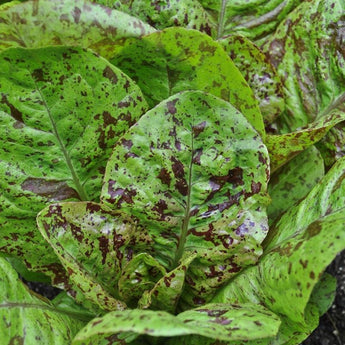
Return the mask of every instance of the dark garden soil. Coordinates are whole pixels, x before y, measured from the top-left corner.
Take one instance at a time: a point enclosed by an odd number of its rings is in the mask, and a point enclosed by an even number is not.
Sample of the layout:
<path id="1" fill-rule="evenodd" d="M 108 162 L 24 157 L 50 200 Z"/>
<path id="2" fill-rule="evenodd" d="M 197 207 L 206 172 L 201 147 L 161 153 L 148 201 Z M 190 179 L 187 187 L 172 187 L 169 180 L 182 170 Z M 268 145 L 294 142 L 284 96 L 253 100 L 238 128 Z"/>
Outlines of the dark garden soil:
<path id="1" fill-rule="evenodd" d="M 302 345 L 345 345 L 345 250 L 336 257 L 336 258 L 328 268 L 326 271 L 336 277 L 338 282 L 337 293 L 334 303 L 327 313 L 320 319 L 320 325 L 307 340 L 302 343 Z M 34 291 L 41 294 L 50 299 L 54 298 L 60 291 L 60 290 L 42 283 L 35 283 L 27 282 L 27 285 Z"/>

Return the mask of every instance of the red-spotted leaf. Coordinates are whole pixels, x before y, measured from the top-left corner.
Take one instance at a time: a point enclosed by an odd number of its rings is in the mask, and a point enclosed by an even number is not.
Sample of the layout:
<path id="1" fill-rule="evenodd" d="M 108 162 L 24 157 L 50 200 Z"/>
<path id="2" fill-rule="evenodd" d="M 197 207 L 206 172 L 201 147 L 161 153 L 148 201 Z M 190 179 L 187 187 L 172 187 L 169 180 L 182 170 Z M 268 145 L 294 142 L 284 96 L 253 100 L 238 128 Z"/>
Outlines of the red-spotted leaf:
<path id="1" fill-rule="evenodd" d="M 142 296 L 144 292 L 152 289 L 158 280 L 166 274 L 165 268 L 151 256 L 146 253 L 140 253 L 131 259 L 122 270 L 118 284 L 119 294 L 124 301 L 131 307 L 136 307 L 138 301 Z M 165 310 L 162 305 L 160 310 Z"/>
<path id="2" fill-rule="evenodd" d="M 146 36 L 140 39 L 128 39 L 115 46 L 110 61 L 137 82 L 144 94 L 150 106 L 155 105 L 174 94 L 181 91 L 190 90 L 199 90 L 207 92 L 228 101 L 242 113 L 263 138 L 265 134 L 262 116 L 253 92 L 235 65 L 228 56 L 220 44 L 214 41 L 208 36 L 197 31 L 180 28 L 170 28 Z"/>
<path id="3" fill-rule="evenodd" d="M 53 276 L 56 283 L 66 277 L 58 276 L 63 273 L 56 257 L 37 230 L 35 218 L 38 212 L 49 203 L 65 200 L 98 200 L 106 162 L 116 141 L 146 110 L 146 104 L 138 87 L 124 74 L 105 60 L 88 51 L 79 48 L 56 47 L 38 49 L 12 48 L 0 53 L 0 179 L 0 251 L 23 258 L 29 268 L 46 272 Z"/>
<path id="4" fill-rule="evenodd" d="M 39 229 L 45 239 L 51 246 L 68 273 L 70 283 L 82 292 L 86 298 L 104 310 L 124 309 L 127 305 L 117 300 L 119 296 L 117 285 L 123 266 L 132 259 L 134 239 L 140 242 L 148 243 L 147 247 L 149 248 L 149 238 L 143 229 L 136 230 L 137 226 L 132 220 L 120 213 L 112 213 L 105 209 L 99 204 L 88 202 L 66 202 L 58 204 L 52 204 L 39 213 L 38 218 Z"/>
<path id="5" fill-rule="evenodd" d="M 262 306 L 247 303 L 242 305 L 224 304 L 209 304 L 202 307 L 184 312 L 175 316 L 161 311 L 137 310 L 114 311 L 93 320 L 77 334 L 71 345 L 86 345 L 101 344 L 105 341 L 111 339 L 112 344 L 133 344 L 146 344 L 145 339 L 151 344 L 186 344 L 184 336 L 189 335 L 197 335 L 186 338 L 193 341 L 194 337 L 203 341 L 192 344 L 211 344 L 210 339 L 217 343 L 237 341 L 245 341 L 246 343 L 250 340 L 273 336 L 277 333 L 280 323 L 279 317 Z"/>
<path id="6" fill-rule="evenodd" d="M 101 200 L 108 207 L 115 210 L 119 209 L 131 216 L 135 216 L 148 231 L 153 242 L 153 256 L 169 270 L 175 269 L 190 253 L 198 253 L 198 259 L 192 262 L 188 271 L 186 281 L 190 288 L 186 300 L 190 304 L 204 304 L 217 287 L 239 272 L 243 267 L 256 262 L 261 253 L 260 244 L 267 232 L 267 223 L 265 208 L 267 203 L 266 190 L 269 175 L 267 151 L 258 134 L 240 112 L 223 100 L 202 92 L 191 91 L 178 94 L 169 98 L 145 114 L 116 144 L 107 166 Z"/>
<path id="7" fill-rule="evenodd" d="M 142 297 L 138 302 L 138 306 L 143 309 L 147 309 L 148 308 L 158 310 L 165 310 L 169 312 L 174 313 L 185 284 L 186 273 L 191 263 L 197 256 L 196 252 L 188 257 L 177 267 L 169 272 L 159 280 L 152 290 L 145 292 Z"/>
<path id="8" fill-rule="evenodd" d="M 270 153 L 271 166 L 271 170 L 274 171 L 285 164 L 299 153 L 322 139 L 333 126 L 345 120 L 345 108 L 340 107 L 339 109 L 335 109 L 329 114 L 322 117 L 316 121 L 301 129 L 293 132 L 279 135 L 270 135 L 266 136 L 265 143 Z"/>
<path id="9" fill-rule="evenodd" d="M 272 174 L 268 188 L 268 191 L 272 200 L 267 210 L 270 226 L 278 216 L 286 211 L 296 203 L 305 197 L 317 183 L 319 183 L 324 174 L 324 163 L 320 153 L 314 146 L 312 146 L 298 155 L 282 167 Z"/>
<path id="10" fill-rule="evenodd" d="M 158 2 L 150 0 L 132 1 L 130 2 L 126 0 L 94 0 L 94 2 L 125 12 L 142 20 L 158 29 L 162 29 L 173 26 L 180 26 L 201 31 L 209 35 L 216 36 L 216 27 L 211 16 L 202 6 L 198 0 L 162 0 Z"/>
<path id="11" fill-rule="evenodd" d="M 107 53 L 116 40 L 127 37 L 137 37 L 156 31 L 151 26 L 134 17 L 130 16 L 125 13 L 114 10 L 83 0 L 57 0 L 53 1 L 41 0 L 32 0 L 23 2 L 7 8 L 1 8 L 0 15 L 0 51 L 10 47 L 20 47 L 36 48 L 54 45 L 70 45 L 93 49 L 102 55 Z"/>
<path id="12" fill-rule="evenodd" d="M 329 281 L 326 286 L 322 286 L 322 291 L 315 291 L 324 295 L 324 299 L 313 297 L 314 288 L 319 289 L 318 283 L 325 269 L 339 252 L 345 248 L 345 234 L 344 181 L 345 159 L 341 159 L 328 173 L 314 189 L 307 195 L 305 199 L 285 213 L 270 231 L 269 235 L 265 240 L 264 254 L 256 266 L 251 267 L 245 270 L 237 276 L 224 288 L 219 291 L 212 302 L 235 303 L 242 303 L 251 302 L 263 305 L 272 311 L 282 316 L 282 327 L 276 339 L 277 344 L 284 344 L 289 341 L 293 344 L 300 342 L 317 326 L 319 313 L 325 310 L 325 300 L 329 306 L 329 297 L 325 296 L 334 288 L 333 282 Z"/>
<path id="13" fill-rule="evenodd" d="M 270 60 L 276 68 L 283 81 L 287 112 L 279 120 L 280 127 L 284 132 L 295 130 L 326 115 L 344 103 L 345 97 L 345 78 L 344 29 L 344 0 L 313 0 L 311 1 L 304 1 L 292 12 L 287 16 L 263 48 Z"/>
<path id="14" fill-rule="evenodd" d="M 285 101 L 283 97 L 282 82 L 275 69 L 261 50 L 245 37 L 238 35 L 230 35 L 222 39 L 218 40 L 242 74 L 249 85 L 252 89 L 257 100 L 266 126 L 267 125 L 273 122 L 282 112 L 285 108 Z"/>

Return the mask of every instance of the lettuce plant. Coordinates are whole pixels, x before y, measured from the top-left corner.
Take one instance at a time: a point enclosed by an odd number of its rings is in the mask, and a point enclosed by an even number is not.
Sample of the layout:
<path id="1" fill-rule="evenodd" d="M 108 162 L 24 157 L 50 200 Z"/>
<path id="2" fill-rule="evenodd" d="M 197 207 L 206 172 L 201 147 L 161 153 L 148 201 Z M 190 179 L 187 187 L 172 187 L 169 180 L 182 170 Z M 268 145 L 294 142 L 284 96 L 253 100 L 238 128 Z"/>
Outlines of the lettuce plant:
<path id="1" fill-rule="evenodd" d="M 0 6 L 0 169 L 1 173 L 0 220 L 1 340 L 8 344 L 105 344 L 278 345 L 299 344 L 317 327 L 319 317 L 331 306 L 336 286 L 334 278 L 323 272 L 337 253 L 345 248 L 345 160 L 342 146 L 344 111 L 344 62 L 342 18 L 343 1 L 265 1 L 213 1 L 66 1 L 32 0 L 7 2 Z M 28 280 L 43 280 L 63 290 L 52 302 L 32 292 L 19 280 L 17 271 Z M 304 17 L 310 18 L 309 27 L 305 27 Z"/>

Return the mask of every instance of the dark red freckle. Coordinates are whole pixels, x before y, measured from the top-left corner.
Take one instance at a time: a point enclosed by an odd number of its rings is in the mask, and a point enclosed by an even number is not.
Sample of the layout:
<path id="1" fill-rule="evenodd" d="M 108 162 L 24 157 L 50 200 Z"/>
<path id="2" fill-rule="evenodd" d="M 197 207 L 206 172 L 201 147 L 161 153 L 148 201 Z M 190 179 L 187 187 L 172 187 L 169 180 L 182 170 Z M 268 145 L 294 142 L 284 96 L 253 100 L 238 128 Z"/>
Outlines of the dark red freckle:
<path id="1" fill-rule="evenodd" d="M 196 215 L 199 211 L 199 209 L 197 208 L 195 208 L 191 210 L 189 216 L 192 217 Z"/>
<path id="2" fill-rule="evenodd" d="M 128 93 L 128 90 L 130 86 L 129 80 L 126 80 L 126 84 L 125 82 L 124 87 Z"/>
<path id="3" fill-rule="evenodd" d="M 111 81 L 111 83 L 116 84 L 118 81 L 118 79 L 116 75 L 112 69 L 108 66 L 103 70 L 103 76 Z"/>
<path id="4" fill-rule="evenodd" d="M 178 100 L 176 98 L 175 100 L 167 102 L 168 113 L 169 112 L 170 114 L 174 114 L 178 111 L 177 110 L 175 106 Z"/>
<path id="5" fill-rule="evenodd" d="M 193 299 L 193 303 L 196 305 L 202 305 L 206 303 L 205 299 L 204 299 L 200 297 L 194 297 Z"/>
<path id="6" fill-rule="evenodd" d="M 131 140 L 127 140 L 123 138 L 121 141 L 122 146 L 127 147 L 125 148 L 129 149 L 133 146 L 133 142 Z"/>
<path id="7" fill-rule="evenodd" d="M 91 202 L 86 204 L 86 211 L 89 212 L 93 213 L 98 212 L 101 210 L 101 206 L 99 204 L 91 203 Z"/>
<path id="8" fill-rule="evenodd" d="M 158 290 L 154 290 L 153 294 L 155 294 L 153 295 L 157 297 L 159 293 Z"/>
<path id="9" fill-rule="evenodd" d="M 183 178 L 185 173 L 184 171 L 184 167 L 182 163 L 174 157 L 170 157 L 172 158 L 170 159 L 173 164 L 172 165 L 172 170 L 176 178 Z"/>
<path id="10" fill-rule="evenodd" d="M 196 284 L 192 279 L 191 277 L 187 276 L 186 279 L 187 284 L 191 286 L 196 286 Z"/>
<path id="11" fill-rule="evenodd" d="M 234 241 L 232 237 L 228 235 L 223 235 L 218 237 L 221 241 L 224 247 L 228 249 L 231 247 Z"/>
<path id="12" fill-rule="evenodd" d="M 207 121 L 204 121 L 196 125 L 192 126 L 192 128 L 193 134 L 195 138 L 201 133 L 203 132 L 205 128 L 207 123 L 205 122 Z"/>
<path id="13" fill-rule="evenodd" d="M 171 177 L 167 169 L 163 168 L 162 168 L 159 173 L 158 178 L 163 182 L 161 183 L 168 185 L 166 186 L 170 186 L 171 181 Z"/>

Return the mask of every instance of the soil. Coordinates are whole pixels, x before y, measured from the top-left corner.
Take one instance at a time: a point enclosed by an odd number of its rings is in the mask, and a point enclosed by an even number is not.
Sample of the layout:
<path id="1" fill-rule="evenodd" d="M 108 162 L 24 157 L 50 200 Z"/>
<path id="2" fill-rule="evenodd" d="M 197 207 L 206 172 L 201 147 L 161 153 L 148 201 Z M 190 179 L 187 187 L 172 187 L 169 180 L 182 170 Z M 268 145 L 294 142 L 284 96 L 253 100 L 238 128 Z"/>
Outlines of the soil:
<path id="1" fill-rule="evenodd" d="M 338 282 L 336 298 L 332 306 L 324 316 L 320 320 L 319 326 L 311 335 L 308 339 L 304 341 L 301 345 L 345 345 L 345 251 L 341 252 L 327 269 L 327 272 L 336 277 Z M 30 289 L 52 300 L 61 290 L 55 288 L 51 286 L 41 283 L 36 283 L 26 282 Z"/>

